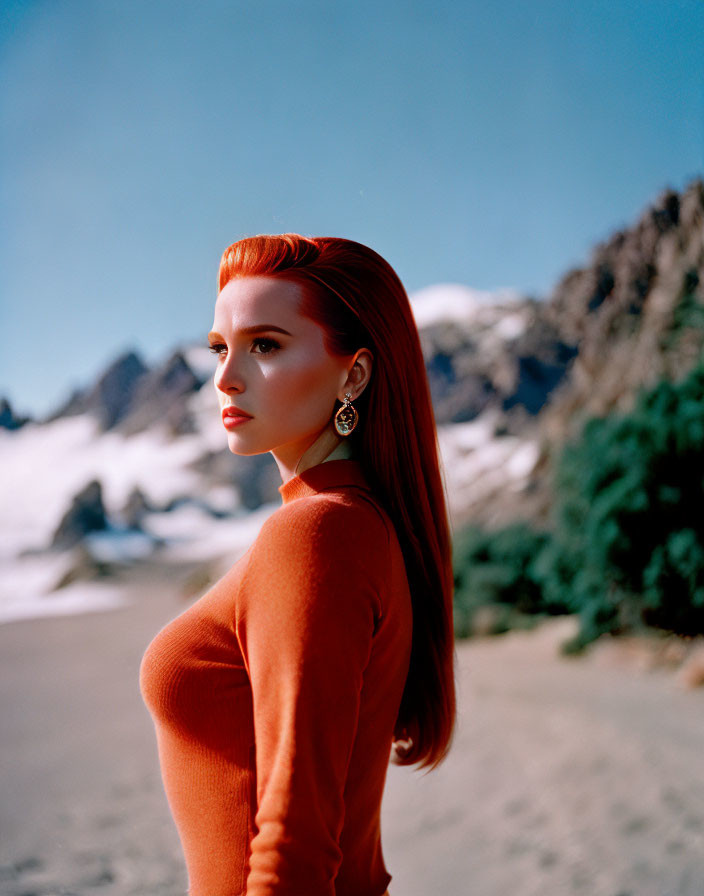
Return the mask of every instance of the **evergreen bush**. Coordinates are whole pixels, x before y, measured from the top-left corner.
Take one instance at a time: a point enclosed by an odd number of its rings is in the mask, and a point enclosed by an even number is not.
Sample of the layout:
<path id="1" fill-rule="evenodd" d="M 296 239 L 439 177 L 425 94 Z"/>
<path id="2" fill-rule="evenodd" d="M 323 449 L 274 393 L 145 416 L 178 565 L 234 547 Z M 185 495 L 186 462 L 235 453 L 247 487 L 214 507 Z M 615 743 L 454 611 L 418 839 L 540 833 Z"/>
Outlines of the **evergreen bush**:
<path id="1" fill-rule="evenodd" d="M 578 651 L 603 633 L 619 633 L 648 625 L 689 636 L 704 633 L 704 361 L 679 382 L 662 381 L 650 389 L 640 390 L 631 413 L 589 419 L 578 438 L 565 446 L 556 464 L 553 533 L 537 532 L 522 523 L 491 532 L 473 525 L 457 535 L 453 548 L 455 576 L 455 629 L 458 637 L 472 633 L 479 608 L 494 608 L 490 631 L 501 631 L 524 624 L 529 617 L 578 612 L 581 626 L 575 639 L 563 647 L 568 652 Z"/>
<path id="2" fill-rule="evenodd" d="M 603 632 L 618 632 L 639 625 L 655 626 L 685 635 L 704 633 L 704 363 L 678 383 L 662 381 L 649 390 L 640 390 L 632 413 L 588 420 L 579 439 L 565 446 L 557 467 L 554 536 L 535 563 L 548 600 L 564 599 L 572 610 L 581 613 L 581 631 L 571 649 L 577 649 Z"/>
<path id="3" fill-rule="evenodd" d="M 549 614 L 568 612 L 564 601 L 546 600 L 541 579 L 534 562 L 551 539 L 548 533 L 535 531 L 525 524 L 517 523 L 495 531 L 489 531 L 477 526 L 470 526 L 458 534 L 453 544 L 453 557 L 455 576 L 455 633 L 460 638 L 472 633 L 479 608 L 489 608 L 494 611 L 489 631 L 496 633 L 531 624 L 531 617 Z"/>

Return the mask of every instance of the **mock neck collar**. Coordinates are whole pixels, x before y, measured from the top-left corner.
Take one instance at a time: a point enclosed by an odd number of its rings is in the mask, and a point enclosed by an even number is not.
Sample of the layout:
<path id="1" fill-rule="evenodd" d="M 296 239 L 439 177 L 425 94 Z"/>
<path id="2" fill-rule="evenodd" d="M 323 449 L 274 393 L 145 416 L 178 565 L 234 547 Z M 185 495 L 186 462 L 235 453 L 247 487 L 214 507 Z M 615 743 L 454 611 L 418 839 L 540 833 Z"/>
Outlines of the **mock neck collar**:
<path id="1" fill-rule="evenodd" d="M 278 489 L 285 504 L 302 497 L 342 486 L 358 486 L 369 490 L 370 487 L 359 460 L 350 458 L 339 458 L 331 461 L 324 461 L 302 472 L 283 483 Z"/>

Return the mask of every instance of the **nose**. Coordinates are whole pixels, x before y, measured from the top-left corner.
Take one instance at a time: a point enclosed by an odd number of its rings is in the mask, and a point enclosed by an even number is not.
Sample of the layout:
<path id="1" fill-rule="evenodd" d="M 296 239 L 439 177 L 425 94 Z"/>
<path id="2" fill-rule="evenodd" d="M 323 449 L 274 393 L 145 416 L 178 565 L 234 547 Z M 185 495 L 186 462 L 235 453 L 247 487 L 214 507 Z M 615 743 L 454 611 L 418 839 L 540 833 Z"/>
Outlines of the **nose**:
<path id="1" fill-rule="evenodd" d="M 229 354 L 226 360 L 219 363 L 214 374 L 213 380 L 216 389 L 226 394 L 244 391 L 245 387 L 244 381 L 241 372 L 236 367 L 233 354 Z"/>

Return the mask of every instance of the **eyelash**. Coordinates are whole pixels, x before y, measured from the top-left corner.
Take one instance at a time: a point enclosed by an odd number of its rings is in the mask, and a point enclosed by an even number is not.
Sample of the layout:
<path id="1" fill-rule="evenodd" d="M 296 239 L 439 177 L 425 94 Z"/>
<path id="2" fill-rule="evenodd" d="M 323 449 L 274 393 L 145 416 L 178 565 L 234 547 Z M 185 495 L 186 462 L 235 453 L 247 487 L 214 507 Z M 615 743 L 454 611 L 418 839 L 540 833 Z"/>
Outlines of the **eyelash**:
<path id="1" fill-rule="evenodd" d="M 269 351 L 258 352 L 255 354 L 266 355 L 272 354 L 281 347 L 275 340 L 266 338 L 257 338 L 253 340 L 252 345 L 264 343 L 271 347 Z M 213 344 L 209 346 L 209 350 L 213 353 L 219 356 L 224 353 L 220 350 L 227 348 L 222 344 Z"/>

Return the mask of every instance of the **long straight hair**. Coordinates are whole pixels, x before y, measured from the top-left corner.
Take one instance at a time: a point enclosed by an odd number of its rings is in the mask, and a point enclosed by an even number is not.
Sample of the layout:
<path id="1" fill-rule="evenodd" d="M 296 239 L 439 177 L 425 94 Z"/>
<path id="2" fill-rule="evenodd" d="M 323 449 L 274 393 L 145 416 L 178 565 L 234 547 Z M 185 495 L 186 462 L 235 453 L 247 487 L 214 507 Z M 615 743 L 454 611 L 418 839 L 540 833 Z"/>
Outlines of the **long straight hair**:
<path id="1" fill-rule="evenodd" d="M 436 424 L 419 336 L 406 291 L 392 267 L 378 253 L 355 241 L 328 237 L 308 238 L 295 234 L 249 236 L 232 244 L 222 255 L 218 277 L 219 291 L 233 278 L 252 276 L 279 277 L 302 287 L 301 312 L 324 328 L 326 349 L 333 355 L 350 355 L 363 346 L 373 352 L 373 369 L 367 386 L 355 402 L 361 422 L 347 439 L 393 522 L 404 557 L 412 601 L 413 629 L 410 666 L 394 731 L 393 758 L 395 764 L 434 768 L 446 757 L 453 735 L 456 717 L 454 629 L 452 615 L 453 587 L 450 528 L 440 467 Z"/>

